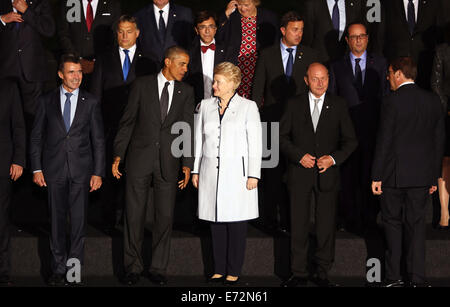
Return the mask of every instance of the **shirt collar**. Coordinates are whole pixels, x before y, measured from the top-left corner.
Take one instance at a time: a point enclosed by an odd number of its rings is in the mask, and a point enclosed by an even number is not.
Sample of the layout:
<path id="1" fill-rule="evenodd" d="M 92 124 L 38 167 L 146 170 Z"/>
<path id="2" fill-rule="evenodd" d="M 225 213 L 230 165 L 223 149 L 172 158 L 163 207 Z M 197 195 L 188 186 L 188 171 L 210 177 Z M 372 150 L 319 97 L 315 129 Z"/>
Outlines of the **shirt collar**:
<path id="1" fill-rule="evenodd" d="M 163 74 L 161 70 L 157 77 L 159 82 L 162 82 L 164 84 L 167 82 L 171 83 L 169 84 L 172 85 L 174 84 L 174 80 L 170 81 L 166 79 L 166 78 Z"/>
<path id="2" fill-rule="evenodd" d="M 62 84 L 60 87 L 60 91 L 61 95 L 64 95 L 64 97 L 66 93 L 69 93 L 63 86 Z M 74 97 L 77 97 L 79 93 L 79 88 L 78 88 L 72 92 L 71 93 Z"/>
<path id="3" fill-rule="evenodd" d="M 168 14 L 169 10 L 170 2 L 167 4 L 162 8 L 163 12 Z M 153 5 L 155 12 L 157 12 L 159 15 L 159 11 L 162 9 L 159 9 L 154 3 Z"/>
<path id="4" fill-rule="evenodd" d="M 133 53 L 135 52 L 137 47 L 135 43 L 133 46 L 127 49 L 128 50 L 132 53 Z M 122 51 L 126 49 L 119 46 L 120 51 Z"/>
<path id="5" fill-rule="evenodd" d="M 309 93 L 309 97 L 310 101 L 312 101 L 313 103 L 314 99 L 320 99 L 319 103 L 320 102 L 324 101 L 324 100 L 326 93 L 324 93 L 321 97 L 317 98 L 315 96 L 310 90 Z"/>
<path id="6" fill-rule="evenodd" d="M 201 46 L 210 46 L 211 44 L 215 44 L 215 37 L 210 44 L 205 44 L 200 38 L 200 42 Z"/>
<path id="7" fill-rule="evenodd" d="M 405 82 L 398 86 L 400 87 L 396 88 L 398 89 L 403 86 L 405 85 L 414 84 L 415 84 L 415 83 L 411 81 L 407 81 Z"/>
<path id="8" fill-rule="evenodd" d="M 366 61 L 367 57 L 367 51 L 364 51 L 363 55 L 360 57 L 358 57 L 362 60 L 360 61 Z M 351 51 L 350 53 L 350 58 L 352 62 L 355 62 L 355 58 L 356 60 L 357 58 Z"/>
<path id="9" fill-rule="evenodd" d="M 287 48 L 291 48 L 295 51 L 293 51 L 294 55 L 293 53 L 294 56 L 297 48 L 297 46 L 287 47 L 282 41 L 281 39 L 280 41 L 280 48 L 286 52 L 288 52 L 287 49 Z"/>

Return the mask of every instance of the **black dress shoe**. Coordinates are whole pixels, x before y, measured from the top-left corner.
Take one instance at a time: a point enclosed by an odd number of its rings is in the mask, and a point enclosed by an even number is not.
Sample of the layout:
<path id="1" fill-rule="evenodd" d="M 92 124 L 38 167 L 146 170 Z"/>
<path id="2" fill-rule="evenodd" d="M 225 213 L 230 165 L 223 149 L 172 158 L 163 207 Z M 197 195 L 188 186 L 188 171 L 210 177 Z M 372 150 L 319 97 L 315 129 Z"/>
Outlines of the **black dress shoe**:
<path id="1" fill-rule="evenodd" d="M 283 287 L 303 287 L 307 286 L 307 278 L 298 277 L 293 275 L 290 278 L 282 282 L 280 286 Z"/>
<path id="2" fill-rule="evenodd" d="M 212 278 L 212 276 L 208 278 L 207 279 L 207 283 L 211 284 L 222 283 L 224 282 L 225 278 L 225 277 L 223 274 L 221 277 L 217 278 Z"/>
<path id="3" fill-rule="evenodd" d="M 10 276 L 6 275 L 1 275 L 0 278 L 0 286 L 12 286 L 13 284 L 12 279 L 11 281 Z"/>
<path id="4" fill-rule="evenodd" d="M 407 285 L 407 287 L 418 288 L 431 288 L 432 286 L 427 282 L 423 282 L 419 283 L 415 282 L 409 282 Z"/>
<path id="5" fill-rule="evenodd" d="M 450 226 L 446 225 L 448 226 L 443 226 L 439 224 L 436 226 L 436 228 L 437 230 L 442 231 L 448 231 L 450 228 Z"/>
<path id="6" fill-rule="evenodd" d="M 332 282 L 326 278 L 325 279 L 317 277 L 314 277 L 310 279 L 310 280 L 319 287 L 337 287 L 341 286 L 337 284 Z"/>
<path id="7" fill-rule="evenodd" d="M 124 283 L 130 286 L 136 285 L 139 281 L 140 279 L 140 275 L 136 273 L 129 273 L 124 277 L 123 282 Z"/>
<path id="8" fill-rule="evenodd" d="M 72 287 L 81 287 L 85 286 L 85 283 L 81 281 L 79 282 L 76 281 L 70 282 L 67 281 L 66 284 L 67 286 Z"/>
<path id="9" fill-rule="evenodd" d="M 404 287 L 405 285 L 405 283 L 401 280 L 393 280 L 387 279 L 382 283 L 382 287 Z"/>
<path id="10" fill-rule="evenodd" d="M 238 284 L 240 278 L 238 277 L 237 279 L 233 281 L 231 280 L 229 280 L 225 278 L 223 282 L 223 285 L 228 286 L 233 286 L 237 284 Z"/>
<path id="11" fill-rule="evenodd" d="M 166 285 L 168 281 L 166 277 L 164 275 L 156 273 L 149 273 L 149 280 L 155 284 L 162 286 Z"/>
<path id="12" fill-rule="evenodd" d="M 51 275 L 47 282 L 49 286 L 61 286 L 65 285 L 65 277 L 63 274 L 59 274 L 55 273 Z"/>

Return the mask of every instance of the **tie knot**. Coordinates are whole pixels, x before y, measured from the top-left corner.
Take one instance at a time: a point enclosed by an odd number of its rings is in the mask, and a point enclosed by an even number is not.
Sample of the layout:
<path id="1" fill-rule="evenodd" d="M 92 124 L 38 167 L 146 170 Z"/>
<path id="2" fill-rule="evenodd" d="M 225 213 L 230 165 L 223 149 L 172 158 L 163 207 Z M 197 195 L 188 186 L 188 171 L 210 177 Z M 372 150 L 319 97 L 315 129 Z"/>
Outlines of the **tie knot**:
<path id="1" fill-rule="evenodd" d="M 90 2 L 91 4 L 92 0 L 87 0 L 89 4 Z"/>
<path id="2" fill-rule="evenodd" d="M 314 99 L 315 104 L 316 104 L 317 106 L 320 101 L 320 99 Z"/>
<path id="3" fill-rule="evenodd" d="M 292 53 L 294 49 L 292 48 L 287 48 L 286 51 L 287 51 L 291 54 Z"/>
<path id="4" fill-rule="evenodd" d="M 160 15 L 161 15 L 165 12 L 162 10 L 159 11 Z"/>
<path id="5" fill-rule="evenodd" d="M 165 83 L 165 88 L 167 88 L 170 84 L 169 80 L 168 82 L 167 80 Z"/>
<path id="6" fill-rule="evenodd" d="M 71 100 L 70 99 L 73 94 L 68 92 L 66 93 L 65 94 L 65 95 L 67 99 L 67 100 Z"/>
<path id="7" fill-rule="evenodd" d="M 355 59 L 356 65 L 357 63 L 358 65 L 361 60 L 361 58 L 357 58 Z"/>
<path id="8" fill-rule="evenodd" d="M 128 49 L 123 49 L 123 52 L 128 55 L 129 51 Z"/>
<path id="9" fill-rule="evenodd" d="M 335 0 L 336 5 L 339 1 L 340 0 Z M 411 1 L 412 0 L 410 0 L 410 1 Z"/>

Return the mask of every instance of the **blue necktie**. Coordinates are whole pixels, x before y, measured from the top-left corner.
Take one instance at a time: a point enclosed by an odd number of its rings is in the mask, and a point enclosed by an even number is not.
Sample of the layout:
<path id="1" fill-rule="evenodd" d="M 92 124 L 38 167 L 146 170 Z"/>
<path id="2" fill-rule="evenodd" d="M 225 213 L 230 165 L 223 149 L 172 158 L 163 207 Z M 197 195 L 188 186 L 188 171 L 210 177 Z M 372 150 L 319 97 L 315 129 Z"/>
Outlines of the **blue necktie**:
<path id="1" fill-rule="evenodd" d="M 332 13 L 332 19 L 333 27 L 339 34 L 340 26 L 340 17 L 339 13 L 338 2 L 340 0 L 335 0 L 335 2 Z"/>
<path id="2" fill-rule="evenodd" d="M 123 52 L 125 53 L 125 57 L 123 65 L 123 76 L 125 82 L 127 79 L 128 74 L 130 69 L 131 63 L 129 56 L 129 50 L 124 49 Z"/>
<path id="3" fill-rule="evenodd" d="M 409 2 L 407 8 L 407 18 L 410 33 L 412 36 L 415 26 L 415 9 L 414 5 L 413 0 L 409 0 Z"/>
<path id="4" fill-rule="evenodd" d="M 160 13 L 159 24 L 159 35 L 162 43 L 164 44 L 165 40 L 166 30 L 165 21 L 164 23 L 163 15 L 164 11 L 162 10 L 161 10 L 158 12 Z"/>
<path id="5" fill-rule="evenodd" d="M 63 114 L 64 122 L 66 128 L 66 132 L 68 132 L 70 128 L 70 118 L 71 108 L 71 104 L 70 97 L 73 95 L 70 93 L 65 93 L 66 99 L 64 106 Z"/>
<path id="6" fill-rule="evenodd" d="M 289 48 L 285 49 L 289 52 L 289 55 L 286 67 L 286 69 L 285 73 L 288 80 L 290 80 L 291 76 L 292 76 L 293 68 L 293 48 Z"/>

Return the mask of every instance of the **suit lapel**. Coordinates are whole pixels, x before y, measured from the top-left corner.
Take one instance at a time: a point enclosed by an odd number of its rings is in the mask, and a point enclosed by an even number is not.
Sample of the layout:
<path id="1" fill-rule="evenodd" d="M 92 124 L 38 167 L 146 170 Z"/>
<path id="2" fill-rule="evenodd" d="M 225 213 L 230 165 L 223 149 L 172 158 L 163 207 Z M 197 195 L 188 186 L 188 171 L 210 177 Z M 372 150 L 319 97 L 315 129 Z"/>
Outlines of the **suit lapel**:
<path id="1" fill-rule="evenodd" d="M 310 133 L 311 131 L 314 135 L 314 129 L 312 121 L 312 115 L 311 117 L 312 111 L 310 107 L 309 96 L 308 92 L 307 94 L 302 95 L 303 98 L 301 99 L 303 99 L 301 107 L 302 107 L 302 113 L 304 114 L 306 123 L 307 123 L 310 129 Z"/>
<path id="2" fill-rule="evenodd" d="M 167 45 L 170 43 L 172 43 L 167 40 L 168 34 L 172 32 L 172 28 L 174 23 L 175 23 L 177 17 L 175 5 L 172 3 L 170 3 L 169 6 L 169 10 L 168 21 L 166 27 L 166 38 L 164 44 L 165 45 L 165 49 L 169 47 L 171 47 Z"/>
<path id="3" fill-rule="evenodd" d="M 54 95 L 53 96 L 53 108 L 57 119 L 61 128 L 64 133 L 67 133 L 66 130 L 64 122 L 63 115 L 61 109 L 61 102 L 60 91 L 60 87 L 58 87 L 55 91 Z"/>
<path id="4" fill-rule="evenodd" d="M 303 63 L 303 48 L 299 45 L 296 50 L 294 65 L 293 69 L 292 78 L 295 79 L 299 70 L 299 68 Z M 280 55 L 278 56 L 277 56 L 278 60 L 281 60 L 281 49 L 279 47 L 280 53 Z M 281 61 L 281 65 L 283 69 L 283 74 L 284 72 L 283 62 Z M 304 76 L 299 76 L 300 78 Z"/>
<path id="5" fill-rule="evenodd" d="M 216 42 L 216 48 L 214 56 L 214 67 L 220 63 L 224 61 L 225 55 L 225 47 L 221 44 Z"/>
<path id="6" fill-rule="evenodd" d="M 419 27 L 420 23 L 421 24 L 424 17 L 425 13 L 427 9 L 427 2 L 424 0 L 419 0 L 418 11 L 418 15 L 416 20 L 416 24 L 414 30 L 414 32 L 418 31 Z"/>
<path id="7" fill-rule="evenodd" d="M 394 5 L 398 6 L 396 8 L 397 10 L 400 14 L 399 18 L 400 18 L 403 25 L 407 30 L 409 34 L 409 27 L 407 22 L 406 13 L 404 7 L 404 5 L 403 0 L 396 0 Z"/>
<path id="8" fill-rule="evenodd" d="M 321 110 L 318 122 L 316 129 L 316 133 L 318 133 L 320 128 L 327 122 L 327 119 L 332 106 L 331 105 L 330 101 L 329 96 L 328 94 L 325 94 L 324 102 L 323 103 L 322 110 Z"/>
<path id="9" fill-rule="evenodd" d="M 69 131 L 70 132 L 73 127 L 79 122 L 82 115 L 85 107 L 85 103 L 87 99 L 85 94 L 83 90 L 80 89 L 79 92 L 75 114 L 71 125 Z"/>
<path id="10" fill-rule="evenodd" d="M 326 15 L 326 17 L 325 19 L 331 29 L 334 29 L 331 16 L 330 16 L 327 0 L 322 0 L 318 1 L 314 1 L 316 2 L 318 6 L 317 11 L 320 12 L 324 12 L 324 15 Z"/>
<path id="11" fill-rule="evenodd" d="M 176 108 L 181 104 L 180 100 L 183 94 L 183 92 L 181 88 L 180 82 L 176 81 L 174 81 L 174 89 L 172 99 L 168 113 L 163 123 L 163 126 L 165 126 L 172 123 L 174 120 L 175 115 L 177 112 L 176 113 Z"/>
<path id="12" fill-rule="evenodd" d="M 133 59 L 131 63 L 130 71 L 129 71 L 128 75 L 127 80 L 133 80 L 135 79 L 136 71 L 136 66 L 138 61 L 139 63 L 139 59 L 142 58 L 143 55 L 141 51 L 137 48 Z"/>
<path id="13" fill-rule="evenodd" d="M 158 83 L 157 74 L 153 76 L 153 80 L 150 83 L 148 89 L 148 97 L 149 109 L 151 109 L 151 113 L 155 118 L 155 122 L 157 119 L 157 122 L 161 123 L 161 116 L 160 99 L 159 94 Z"/>
<path id="14" fill-rule="evenodd" d="M 121 50 L 120 47 L 117 47 L 117 50 L 115 47 L 114 50 L 112 53 L 112 57 L 113 65 L 112 69 L 119 75 L 120 75 L 121 79 L 125 82 L 123 79 L 123 69 L 121 60 L 120 55 Z"/>

